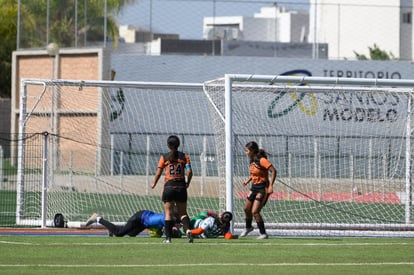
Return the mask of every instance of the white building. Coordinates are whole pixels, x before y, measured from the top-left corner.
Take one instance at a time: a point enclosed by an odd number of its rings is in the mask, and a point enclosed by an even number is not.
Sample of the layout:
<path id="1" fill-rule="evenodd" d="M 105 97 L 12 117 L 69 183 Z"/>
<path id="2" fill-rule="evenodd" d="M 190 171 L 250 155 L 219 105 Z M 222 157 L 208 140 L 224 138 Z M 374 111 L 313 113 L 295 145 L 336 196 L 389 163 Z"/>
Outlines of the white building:
<path id="1" fill-rule="evenodd" d="M 205 17 L 203 21 L 203 38 L 209 40 L 213 39 L 228 40 L 254 41 L 271 42 L 307 42 L 309 26 L 309 16 L 308 12 L 302 11 L 289 11 L 282 7 L 275 5 L 273 7 L 262 7 L 260 13 L 256 13 L 253 17 L 239 16 Z"/>
<path id="2" fill-rule="evenodd" d="M 310 0 L 310 21 L 309 42 L 314 44 L 325 43 L 329 44 L 329 59 L 356 59 L 356 53 L 366 55 L 369 59 L 369 47 L 376 45 L 382 50 L 392 54 L 396 58 L 403 60 L 413 60 L 413 37 L 412 20 L 413 0 L 367 0 L 363 1 L 357 0 Z"/>
<path id="3" fill-rule="evenodd" d="M 218 51 L 216 45 L 209 52 L 213 55 L 236 55 L 267 56 L 285 56 L 283 48 L 295 49 L 299 46 L 303 47 L 307 43 L 307 47 L 312 47 L 311 52 L 304 55 L 315 59 L 324 58 L 336 60 L 356 60 L 357 54 L 369 57 L 369 48 L 376 46 L 396 59 L 410 61 L 414 60 L 412 16 L 414 0 L 309 0 L 309 10 L 303 11 L 286 9 L 276 5 L 262 8 L 259 12 L 249 16 L 231 16 L 207 17 L 203 18 L 203 37 L 204 41 L 213 40 L 221 40 L 222 51 Z M 163 54 L 158 38 L 167 39 L 179 39 L 178 35 L 174 37 L 170 35 L 160 34 L 155 34 L 142 30 L 135 30 L 129 26 L 125 26 L 119 30 L 121 35 L 125 42 L 144 42 L 152 45 L 145 47 L 153 54 Z M 196 47 L 189 41 L 186 46 L 180 48 Z M 273 43 L 281 43 L 276 47 Z M 305 57 L 302 53 L 297 57 Z M 166 46 L 166 41 L 162 44 Z"/>

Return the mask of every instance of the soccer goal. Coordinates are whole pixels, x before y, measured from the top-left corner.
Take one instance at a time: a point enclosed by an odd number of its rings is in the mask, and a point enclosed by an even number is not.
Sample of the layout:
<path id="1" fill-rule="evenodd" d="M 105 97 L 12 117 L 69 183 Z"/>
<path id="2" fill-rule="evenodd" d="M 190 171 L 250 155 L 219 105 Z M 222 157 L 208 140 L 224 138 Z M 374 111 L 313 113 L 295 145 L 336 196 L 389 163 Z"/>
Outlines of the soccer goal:
<path id="1" fill-rule="evenodd" d="M 412 234 L 412 188 L 413 89 L 414 82 L 405 80 L 325 78 L 290 76 L 228 75 L 220 79 L 209 81 L 204 84 L 204 90 L 211 104 L 219 177 L 227 187 L 226 208 L 235 211 L 239 226 L 243 226 L 243 203 L 249 189 L 241 184 L 248 176 L 248 160 L 244 152 L 245 143 L 255 140 L 268 154 L 278 173 L 273 193 L 262 212 L 266 224 L 276 230 L 276 234 L 311 235 L 335 235 L 346 236 L 383 234 L 387 235 Z"/>
<path id="2" fill-rule="evenodd" d="M 209 117 L 209 104 L 202 88 L 202 84 L 182 83 L 157 83 L 102 81 L 56 80 L 26 79 L 21 81 L 20 96 L 18 151 L 13 152 L 17 157 L 18 172 L 16 194 L 16 222 L 20 225 L 33 225 L 50 226 L 55 214 L 62 212 L 70 227 L 82 227 L 91 213 L 97 212 L 110 221 L 125 222 L 135 211 L 147 209 L 163 213 L 163 205 L 161 198 L 163 178 L 154 190 L 150 188 L 160 155 L 168 153 L 167 142 L 168 135 L 178 135 L 182 143 L 179 149 L 189 154 L 192 161 L 194 175 L 189 192 L 188 212 L 194 216 L 201 210 L 210 209 L 218 212 L 225 207 L 224 195 L 225 187 L 219 185 L 215 153 L 214 137 Z"/>
<path id="3" fill-rule="evenodd" d="M 181 140 L 180 150 L 190 154 L 194 175 L 189 191 L 188 210 L 191 217 L 201 210 L 210 209 L 218 212 L 229 210 L 234 212 L 234 229 L 239 230 L 244 224 L 243 203 L 249 188 L 241 185 L 248 174 L 248 160 L 244 152 L 244 145 L 253 139 L 269 153 L 269 158 L 277 169 L 278 175 L 273 194 L 261 212 L 272 235 L 356 236 L 362 232 L 368 235 L 403 236 L 413 234 L 412 195 L 412 89 L 414 82 L 398 80 L 337 79 L 308 77 L 227 75 L 223 78 L 203 83 L 172 83 L 23 79 L 20 86 L 19 133 L 14 152 L 18 172 L 16 184 L 16 224 L 50 226 L 56 213 L 63 213 L 70 227 L 82 227 L 91 213 L 98 212 L 109 220 L 122 223 L 136 211 L 146 209 L 163 212 L 163 205 L 161 201 L 162 179 L 155 189 L 149 188 L 160 156 L 168 152 L 166 141 L 170 134 L 178 135 Z"/>

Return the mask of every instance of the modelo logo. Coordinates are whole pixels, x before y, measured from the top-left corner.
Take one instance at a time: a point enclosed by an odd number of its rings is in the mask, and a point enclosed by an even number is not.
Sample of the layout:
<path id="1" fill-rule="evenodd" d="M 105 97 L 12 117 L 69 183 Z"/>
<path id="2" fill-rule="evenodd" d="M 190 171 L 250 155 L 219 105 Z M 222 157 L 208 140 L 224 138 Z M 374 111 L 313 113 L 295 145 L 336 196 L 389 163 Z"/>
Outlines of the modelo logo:
<path id="1" fill-rule="evenodd" d="M 323 121 L 344 121 L 367 122 L 396 122 L 398 119 L 398 110 L 397 108 L 400 104 L 400 97 L 395 94 L 379 93 L 381 94 L 376 95 L 365 93 L 361 94 L 355 93 L 350 94 L 332 95 L 328 94 L 324 94 L 324 98 L 322 100 L 326 107 L 323 111 Z M 333 107 L 335 106 L 343 106 L 341 107 Z M 356 104 L 360 106 L 356 107 L 355 108 Z"/>
<path id="2" fill-rule="evenodd" d="M 398 110 L 395 108 L 400 104 L 400 99 L 397 95 L 387 94 L 379 95 L 374 97 L 372 94 L 363 93 L 365 94 L 352 93 L 347 95 L 343 94 L 322 94 L 320 100 L 326 106 L 322 111 L 322 121 L 344 121 L 367 122 L 395 122 L 398 118 Z M 286 115 L 296 109 L 308 116 L 315 116 L 318 111 L 318 102 L 315 96 L 312 92 L 308 93 L 300 93 L 283 91 L 279 93 L 271 102 L 268 108 L 268 118 L 279 118 Z M 291 70 L 280 75 L 312 76 L 311 72 L 304 70 Z M 276 109 L 282 104 L 279 104 L 282 98 L 288 96 L 290 97 L 291 103 L 281 110 Z M 362 105 L 367 105 L 366 108 L 360 107 L 356 107 L 352 104 L 353 100 Z M 303 104 L 306 97 L 308 104 Z M 343 106 L 338 108 L 334 106 Z"/>
<path id="3" fill-rule="evenodd" d="M 288 114 L 288 113 L 297 108 L 305 114 L 309 116 L 313 116 L 317 113 L 318 109 L 317 101 L 313 93 L 307 93 L 303 92 L 298 95 L 294 92 L 287 92 L 283 91 L 277 95 L 275 99 L 273 99 L 268 108 L 268 117 L 273 118 L 278 118 Z M 290 70 L 279 75 L 292 76 L 312 76 L 311 72 L 304 70 Z M 278 103 L 284 96 L 290 96 L 293 102 L 285 108 L 279 111 L 275 110 Z M 303 101 L 306 96 L 308 96 L 311 104 L 310 108 L 305 106 Z"/>

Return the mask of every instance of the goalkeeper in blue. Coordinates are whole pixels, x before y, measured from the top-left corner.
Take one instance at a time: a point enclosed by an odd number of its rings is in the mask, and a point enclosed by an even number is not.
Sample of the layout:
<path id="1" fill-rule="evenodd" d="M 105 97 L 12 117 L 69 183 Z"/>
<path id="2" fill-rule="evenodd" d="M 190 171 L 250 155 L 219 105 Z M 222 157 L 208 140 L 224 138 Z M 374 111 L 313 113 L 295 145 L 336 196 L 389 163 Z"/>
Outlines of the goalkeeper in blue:
<path id="1" fill-rule="evenodd" d="M 222 236 L 226 239 L 237 239 L 237 236 L 232 234 L 230 231 L 230 222 L 233 217 L 232 213 L 228 211 L 224 212 L 220 215 L 218 215 L 212 211 L 201 211 L 197 216 L 193 217 L 190 221 L 190 226 L 192 235 L 196 237 L 203 238 L 216 238 Z"/>
<path id="2" fill-rule="evenodd" d="M 94 213 L 86 222 L 86 227 L 98 222 L 100 224 L 107 228 L 109 232 L 109 236 L 121 237 L 126 235 L 131 236 L 136 236 L 146 229 L 148 229 L 149 235 L 152 237 L 160 237 L 163 235 L 163 231 L 165 224 L 165 213 L 156 213 L 152 211 L 148 210 L 141 210 L 132 215 L 128 220 L 124 226 L 120 226 L 106 220 L 98 214 Z M 178 227 L 173 227 L 173 237 L 181 238 L 181 232 L 176 228 Z"/>

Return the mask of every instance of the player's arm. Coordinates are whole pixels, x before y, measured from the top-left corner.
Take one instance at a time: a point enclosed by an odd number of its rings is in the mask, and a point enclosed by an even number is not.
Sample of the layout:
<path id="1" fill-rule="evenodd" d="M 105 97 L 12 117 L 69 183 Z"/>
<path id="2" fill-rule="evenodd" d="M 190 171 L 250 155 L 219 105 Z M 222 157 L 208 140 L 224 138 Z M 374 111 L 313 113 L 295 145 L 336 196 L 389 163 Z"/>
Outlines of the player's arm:
<path id="1" fill-rule="evenodd" d="M 209 229 L 211 229 L 214 223 L 215 219 L 212 217 L 208 217 L 201 221 L 198 227 L 199 228 L 192 229 L 191 232 L 194 236 L 198 236 L 206 232 L 208 232 Z"/>
<path id="2" fill-rule="evenodd" d="M 269 185 L 267 189 L 267 193 L 269 194 L 273 193 L 273 186 L 277 175 L 277 171 L 273 165 L 271 165 L 268 170 L 271 174 L 270 176 L 270 180 Z"/>
<path id="3" fill-rule="evenodd" d="M 191 231 L 192 235 L 197 236 L 198 236 L 204 233 L 204 229 L 200 227 L 199 228 L 193 229 L 191 229 Z"/>
<path id="4" fill-rule="evenodd" d="M 186 160 L 185 169 L 187 177 L 186 183 L 186 187 L 188 188 L 191 182 L 193 174 L 192 170 L 191 163 L 189 156 L 186 154 L 185 156 Z"/>
<path id="5" fill-rule="evenodd" d="M 157 186 L 158 181 L 160 178 L 162 174 L 163 170 L 162 168 L 158 167 L 155 174 L 151 187 L 152 189 L 155 188 L 156 184 Z"/>
<path id="6" fill-rule="evenodd" d="M 161 156 L 159 160 L 157 169 L 152 183 L 151 186 L 152 190 L 157 185 L 158 181 L 160 178 L 162 174 L 164 167 L 164 162 L 165 164 L 164 157 L 165 156 Z"/>
<path id="7" fill-rule="evenodd" d="M 238 235 L 233 235 L 230 230 L 230 223 L 226 223 L 224 229 L 223 227 L 224 235 L 224 239 L 228 240 L 231 239 L 238 239 Z"/>
<path id="8" fill-rule="evenodd" d="M 243 184 L 245 186 L 251 182 L 252 178 L 253 177 L 250 177 L 244 181 Z"/>

